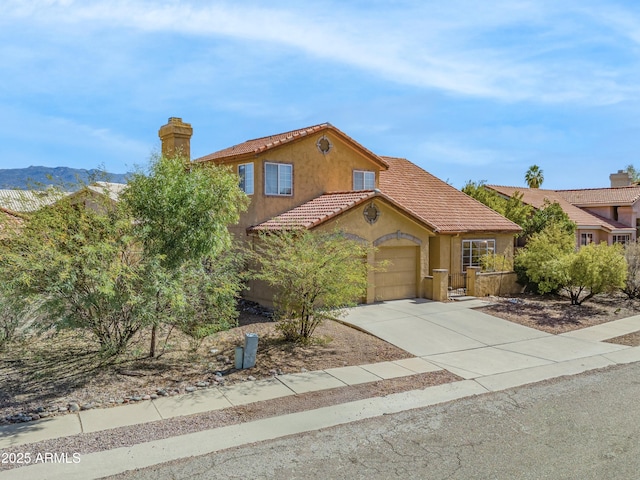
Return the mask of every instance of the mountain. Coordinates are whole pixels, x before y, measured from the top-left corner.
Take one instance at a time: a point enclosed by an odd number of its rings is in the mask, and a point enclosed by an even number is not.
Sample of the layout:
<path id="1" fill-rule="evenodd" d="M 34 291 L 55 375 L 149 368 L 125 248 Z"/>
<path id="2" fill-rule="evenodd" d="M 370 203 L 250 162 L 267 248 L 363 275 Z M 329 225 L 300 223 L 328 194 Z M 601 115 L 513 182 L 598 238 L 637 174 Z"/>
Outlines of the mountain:
<path id="1" fill-rule="evenodd" d="M 94 181 L 107 181 L 117 183 L 126 183 L 126 178 L 128 174 L 114 174 L 105 172 L 95 169 L 88 170 L 65 167 L 55 167 L 31 166 L 26 168 L 6 169 L 0 169 L 0 189 L 39 189 L 49 185 L 57 185 L 68 191 L 77 189 L 83 184 L 90 183 Z"/>

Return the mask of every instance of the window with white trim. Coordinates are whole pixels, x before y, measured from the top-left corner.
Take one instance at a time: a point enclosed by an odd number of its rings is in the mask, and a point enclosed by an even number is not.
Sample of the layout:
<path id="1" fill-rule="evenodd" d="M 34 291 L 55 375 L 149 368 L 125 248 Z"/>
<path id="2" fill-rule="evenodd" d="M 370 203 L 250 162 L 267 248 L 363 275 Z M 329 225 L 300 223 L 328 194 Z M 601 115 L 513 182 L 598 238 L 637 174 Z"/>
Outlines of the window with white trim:
<path id="1" fill-rule="evenodd" d="M 462 264 L 463 270 L 470 266 L 480 266 L 480 260 L 482 256 L 495 253 L 495 240 L 491 239 L 474 239 L 472 240 L 462 240 Z"/>
<path id="2" fill-rule="evenodd" d="M 292 164 L 269 163 L 265 163 L 265 195 L 283 195 L 288 196 L 292 195 Z"/>
<path id="3" fill-rule="evenodd" d="M 353 190 L 371 190 L 375 189 L 375 172 L 367 171 L 353 170 Z"/>
<path id="4" fill-rule="evenodd" d="M 242 191 L 248 195 L 252 195 L 254 192 L 254 163 L 247 163 L 238 165 L 239 185 Z"/>
<path id="5" fill-rule="evenodd" d="M 591 233 L 581 233 L 580 242 L 580 246 L 585 246 L 591 243 L 593 243 L 593 234 Z"/>
<path id="6" fill-rule="evenodd" d="M 618 243 L 619 244 L 626 245 L 630 243 L 630 235 L 628 234 L 624 234 L 620 235 L 613 235 L 613 242 L 614 244 Z"/>

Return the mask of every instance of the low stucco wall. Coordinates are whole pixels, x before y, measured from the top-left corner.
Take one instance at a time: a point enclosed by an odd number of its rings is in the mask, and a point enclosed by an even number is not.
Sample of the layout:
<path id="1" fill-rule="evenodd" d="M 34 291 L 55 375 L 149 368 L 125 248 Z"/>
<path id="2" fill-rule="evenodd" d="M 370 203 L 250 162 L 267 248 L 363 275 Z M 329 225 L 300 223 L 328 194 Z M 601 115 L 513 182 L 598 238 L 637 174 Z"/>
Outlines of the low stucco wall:
<path id="1" fill-rule="evenodd" d="M 521 285 L 517 283 L 517 276 L 515 272 L 488 272 L 486 273 L 478 273 L 476 276 L 475 292 L 473 296 L 480 297 L 491 295 L 496 295 L 496 296 L 520 293 L 524 289 Z"/>
<path id="2" fill-rule="evenodd" d="M 433 278 L 432 276 L 428 276 L 423 279 L 422 292 L 422 297 L 428 299 L 432 299 L 433 295 Z"/>

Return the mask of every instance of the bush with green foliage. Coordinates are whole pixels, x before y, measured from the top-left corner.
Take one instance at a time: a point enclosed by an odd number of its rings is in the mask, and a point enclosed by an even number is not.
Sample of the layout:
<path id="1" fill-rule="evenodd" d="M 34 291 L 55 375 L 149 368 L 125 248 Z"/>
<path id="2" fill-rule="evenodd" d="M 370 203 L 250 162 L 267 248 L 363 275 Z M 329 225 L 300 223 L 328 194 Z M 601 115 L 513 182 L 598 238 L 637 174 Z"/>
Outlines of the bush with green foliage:
<path id="1" fill-rule="evenodd" d="M 627 295 L 629 299 L 640 298 L 640 243 L 634 242 L 626 245 L 625 244 L 624 253 L 627 264 L 627 277 L 622 291 Z"/>
<path id="2" fill-rule="evenodd" d="M 569 295 L 572 305 L 579 305 L 600 293 L 608 293 L 624 287 L 627 274 L 627 266 L 622 246 L 618 244 L 608 245 L 603 242 L 599 244 L 592 243 L 582 247 L 577 251 L 562 258 L 564 277 L 562 281 L 561 289 Z"/>
<path id="3" fill-rule="evenodd" d="M 627 265 L 620 245 L 592 244 L 582 247 L 576 252 L 575 247 L 575 238 L 573 234 L 566 232 L 560 224 L 554 223 L 540 232 L 533 234 L 525 248 L 519 251 L 516 257 L 516 269 L 524 274 L 528 282 L 534 285 L 539 293 L 564 292 L 569 296 L 572 305 L 579 305 L 597 294 L 611 291 L 623 287 L 627 272 Z"/>
<path id="4" fill-rule="evenodd" d="M 168 323 L 175 326 L 190 338 L 192 350 L 196 350 L 201 344 L 204 339 L 213 334 L 226 330 L 237 325 L 238 312 L 236 308 L 237 300 L 244 285 L 241 273 L 241 259 L 238 255 L 224 253 L 203 262 L 198 262 L 186 265 L 181 269 L 179 277 L 183 293 L 177 298 L 172 306 L 172 319 L 168 319 Z"/>
<path id="5" fill-rule="evenodd" d="M 519 279 L 527 289 L 541 293 L 556 292 L 561 287 L 564 276 L 563 267 L 561 260 L 564 256 L 569 255 L 575 251 L 575 236 L 569 233 L 558 224 L 552 224 L 540 232 L 535 233 L 530 237 L 525 247 L 517 252 L 515 259 L 515 270 L 519 275 Z"/>
<path id="6" fill-rule="evenodd" d="M 348 238 L 339 232 L 323 233 L 304 230 L 292 230 L 261 234 L 255 245 L 253 256 L 256 266 L 254 277 L 265 282 L 274 288 L 276 292 L 273 300 L 279 322 L 278 327 L 286 339 L 305 342 L 309 340 L 317 326 L 325 319 L 338 317 L 344 312 L 344 308 L 355 305 L 366 293 L 368 272 L 370 267 L 365 260 L 370 247 Z"/>
<path id="7" fill-rule="evenodd" d="M 119 202 L 112 201 L 107 190 L 85 203 L 82 196 L 63 197 L 54 204 L 31 213 L 18 230 L 6 232 L 0 254 L 0 274 L 5 280 L 6 292 L 39 306 L 40 320 L 45 326 L 81 328 L 91 331 L 104 351 L 115 354 L 123 351 L 133 336 L 146 326 L 176 322 L 179 313 L 182 322 L 197 318 L 201 325 L 207 317 L 213 325 L 220 318 L 226 319 L 229 301 L 225 295 L 233 297 L 238 290 L 236 275 L 229 269 L 216 273 L 204 267 L 215 264 L 230 243 L 226 225 L 237 220 L 239 209 L 246 204 L 246 196 L 239 190 L 236 177 L 225 169 L 204 167 L 188 171 L 182 158 L 153 158 L 149 174 L 137 172 Z M 215 298 L 213 282 L 218 282 L 225 294 Z M 205 328 L 187 329 L 201 336 Z M 194 283 L 194 276 L 201 273 L 203 277 Z M 155 349 L 155 337 L 150 351 Z"/>

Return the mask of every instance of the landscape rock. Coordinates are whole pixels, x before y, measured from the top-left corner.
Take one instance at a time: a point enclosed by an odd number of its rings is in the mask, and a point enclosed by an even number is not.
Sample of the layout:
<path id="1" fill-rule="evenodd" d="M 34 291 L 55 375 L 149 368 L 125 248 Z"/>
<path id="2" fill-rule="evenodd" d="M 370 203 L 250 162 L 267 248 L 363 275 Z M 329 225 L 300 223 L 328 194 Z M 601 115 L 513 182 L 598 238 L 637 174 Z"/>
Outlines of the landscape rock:
<path id="1" fill-rule="evenodd" d="M 80 406 L 76 403 L 74 402 L 72 402 L 68 404 L 68 410 L 71 412 L 77 412 L 80 410 Z"/>
<path id="2" fill-rule="evenodd" d="M 204 381 L 199 381 L 195 383 L 196 388 L 197 387 L 201 387 L 202 388 L 210 386 L 210 382 Z"/>
<path id="3" fill-rule="evenodd" d="M 189 386 L 188 385 L 185 389 L 185 391 L 190 393 L 196 391 L 197 389 L 197 387 Z"/>

